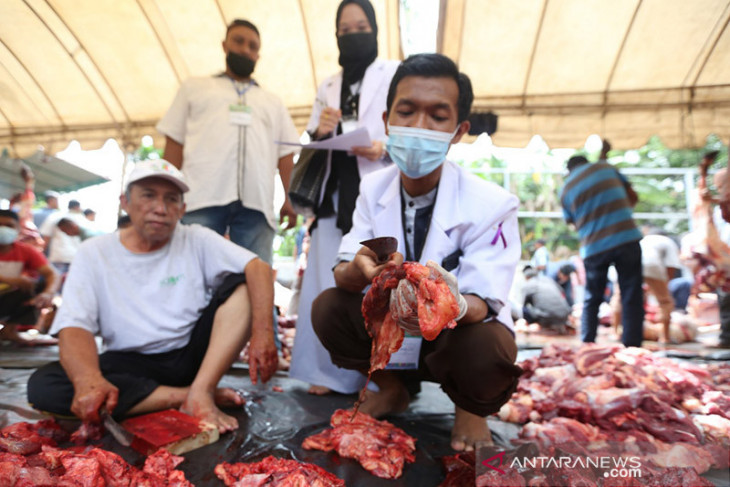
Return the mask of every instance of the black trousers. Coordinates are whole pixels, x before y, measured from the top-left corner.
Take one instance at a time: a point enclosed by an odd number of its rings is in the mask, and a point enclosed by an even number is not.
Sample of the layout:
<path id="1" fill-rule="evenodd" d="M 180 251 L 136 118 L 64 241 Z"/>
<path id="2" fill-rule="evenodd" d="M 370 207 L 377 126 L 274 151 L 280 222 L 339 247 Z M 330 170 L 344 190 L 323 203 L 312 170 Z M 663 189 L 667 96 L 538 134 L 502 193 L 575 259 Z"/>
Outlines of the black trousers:
<path id="1" fill-rule="evenodd" d="M 38 311 L 36 307 L 26 303 L 45 288 L 45 280 L 42 276 L 37 282 L 32 292 L 26 292 L 16 288 L 4 292 L 0 292 L 0 322 L 10 324 L 30 325 L 35 324 L 38 318 Z"/>
<path id="2" fill-rule="evenodd" d="M 518 352 L 514 338 L 507 328 L 494 320 L 481 323 L 461 324 L 453 329 L 444 329 L 434 341 L 423 340 L 420 353 L 419 368 L 415 373 L 416 379 L 440 383 L 441 387 L 457 406 L 476 415 L 485 416 L 495 413 L 509 400 L 517 385 L 522 369 L 514 363 Z M 326 290 L 317 297 L 312 306 L 312 321 L 314 330 L 329 353 L 334 364 L 344 368 L 366 371 L 370 365 L 372 339 L 366 331 L 361 310 L 363 295 L 352 293 L 336 288 Z"/>
<path id="3" fill-rule="evenodd" d="M 189 342 L 185 347 L 167 352 L 155 354 L 145 354 L 133 352 L 110 351 L 100 354 L 99 359 L 100 368 L 103 376 L 119 389 L 119 402 L 113 413 L 114 417 L 123 417 L 127 411 L 147 397 L 160 385 L 183 387 L 191 384 L 197 373 L 208 347 L 215 314 L 218 309 L 231 295 L 238 286 L 245 283 L 245 274 L 230 274 L 218 288 L 196 323 Z M 58 415 L 69 416 L 73 415 L 70 409 L 74 394 L 74 388 L 60 362 L 56 361 L 40 368 L 30 377 L 27 388 L 28 401 L 36 409 Z"/>

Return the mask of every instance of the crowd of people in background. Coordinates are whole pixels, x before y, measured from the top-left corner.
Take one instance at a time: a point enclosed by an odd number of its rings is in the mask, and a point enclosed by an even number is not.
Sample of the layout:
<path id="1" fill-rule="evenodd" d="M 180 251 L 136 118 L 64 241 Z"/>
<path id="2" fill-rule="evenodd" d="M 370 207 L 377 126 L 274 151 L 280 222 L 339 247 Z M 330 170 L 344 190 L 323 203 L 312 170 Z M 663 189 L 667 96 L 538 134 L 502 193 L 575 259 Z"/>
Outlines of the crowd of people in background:
<path id="1" fill-rule="evenodd" d="M 730 348 L 730 316 L 724 267 L 730 255 L 729 210 L 723 217 L 722 205 L 728 205 L 727 170 L 722 168 L 714 175 L 719 197 L 713 197 L 706 182 L 706 172 L 717 153 L 706 154 L 700 167 L 700 181 L 692 232 L 682 236 L 668 235 L 661 229 L 647 224 L 640 228 L 634 221 L 631 209 L 637 204 L 638 197 L 625 177 L 605 160 L 610 146 L 606 142 L 600 160 L 591 164 L 584 156 L 574 156 L 566 162 L 569 172 L 561 196 L 566 221 L 575 225 L 580 237 L 580 255 L 574 255 L 564 246 L 558 247 L 552 259 L 545 239 L 537 239 L 532 245 L 532 259 L 523 269 L 522 304 L 521 316 L 525 321 L 566 335 L 577 329 L 583 342 L 596 342 L 599 323 L 609 325 L 626 346 L 640 346 L 644 339 L 664 344 L 675 344 L 693 340 L 704 321 L 696 318 L 703 314 L 697 299 L 689 299 L 700 291 L 716 291 L 721 331 L 718 343 L 711 345 L 718 348 Z M 573 295 L 578 282 L 584 299 L 576 303 Z M 711 277 L 703 288 L 703 275 Z"/>
<path id="2" fill-rule="evenodd" d="M 93 224 L 95 210 L 88 208 L 82 211 L 80 201 L 70 199 L 66 211 L 62 210 L 59 205 L 60 193 L 51 190 L 45 191 L 38 203 L 35 191 L 35 176 L 30 168 L 23 164 L 20 174 L 25 184 L 25 190 L 10 199 L 10 209 L 4 212 L 3 236 L 0 240 L 0 313 L 0 339 L 24 345 L 56 344 L 56 340 L 42 335 L 48 331 L 57 311 L 64 279 L 82 240 L 100 233 Z M 15 225 L 9 218 L 17 215 Z"/>

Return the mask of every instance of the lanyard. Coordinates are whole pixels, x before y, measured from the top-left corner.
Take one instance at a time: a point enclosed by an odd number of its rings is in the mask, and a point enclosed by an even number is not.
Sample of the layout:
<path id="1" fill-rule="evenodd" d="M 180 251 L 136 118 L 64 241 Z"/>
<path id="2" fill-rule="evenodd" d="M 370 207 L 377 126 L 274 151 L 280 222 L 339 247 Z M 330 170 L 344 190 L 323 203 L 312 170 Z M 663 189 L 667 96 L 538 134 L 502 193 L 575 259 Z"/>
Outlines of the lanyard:
<path id="1" fill-rule="evenodd" d="M 233 79 L 229 77 L 230 80 L 233 85 L 234 89 L 237 93 L 239 98 L 239 102 L 243 103 L 243 97 L 248 90 L 253 86 L 253 82 L 250 82 L 244 86 L 240 90 L 236 81 Z"/>

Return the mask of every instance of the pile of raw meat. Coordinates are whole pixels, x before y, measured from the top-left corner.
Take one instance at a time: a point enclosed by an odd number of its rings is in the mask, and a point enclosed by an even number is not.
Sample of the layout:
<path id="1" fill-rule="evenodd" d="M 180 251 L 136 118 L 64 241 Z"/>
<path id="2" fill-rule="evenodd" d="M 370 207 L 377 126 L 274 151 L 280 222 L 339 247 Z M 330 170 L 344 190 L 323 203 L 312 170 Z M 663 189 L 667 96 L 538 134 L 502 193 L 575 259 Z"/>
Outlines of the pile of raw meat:
<path id="1" fill-rule="evenodd" d="M 406 262 L 398 266 L 388 267 L 374 279 L 362 302 L 362 311 L 368 333 L 373 337 L 370 373 L 385 368 L 392 354 L 401 347 L 405 332 L 396 322 L 394 316 L 400 314 L 393 308 L 410 309 L 418 315 L 413 317 L 423 337 L 427 340 L 434 340 L 445 327 L 452 328 L 456 326 L 454 319 L 458 316 L 459 308 L 455 298 L 439 272 L 415 262 Z M 391 299 L 391 294 L 397 288 L 401 288 L 402 292 L 398 293 L 402 300 Z"/>
<path id="2" fill-rule="evenodd" d="M 672 467 L 655 471 L 646 464 L 635 470 L 623 469 L 594 469 L 586 462 L 582 466 L 576 459 L 592 457 L 598 466 L 600 457 L 579 448 L 577 444 L 566 444 L 564 449 L 557 447 L 550 447 L 541 453 L 533 443 L 504 453 L 499 464 L 494 461 L 483 460 L 494 468 L 474 464 L 477 458 L 490 457 L 489 453 L 477 455 L 473 452 L 467 452 L 441 458 L 448 475 L 438 487 L 465 487 L 469 486 L 484 487 L 551 487 L 558 486 L 581 487 L 638 487 L 642 486 L 657 487 L 714 487 L 713 483 L 702 477 L 691 467 Z M 562 466 L 558 463 L 532 467 L 527 465 L 523 459 L 536 457 L 551 458 L 564 462 Z"/>
<path id="3" fill-rule="evenodd" d="M 12 424 L 0 430 L 0 485 L 24 487 L 37 486 L 92 486 L 96 487 L 142 485 L 149 487 L 188 487 L 192 485 L 186 480 L 183 472 L 175 469 L 185 458 L 171 454 L 165 450 L 160 450 L 149 456 L 141 470 L 129 465 L 120 455 L 94 447 L 74 446 L 64 449 L 57 448 L 58 444 L 74 439 L 78 443 L 97 433 L 90 433 L 88 426 L 71 437 L 52 420 L 44 420 L 34 424 L 23 422 Z"/>
<path id="4" fill-rule="evenodd" d="M 537 357 L 526 360 L 520 364 L 525 372 L 512 399 L 500 409 L 499 416 L 504 421 L 524 424 L 515 444 L 534 442 L 542 449 L 571 447 L 582 452 L 586 449 L 593 454 L 636 455 L 642 457 L 642 464 L 657 474 L 669 467 L 692 467 L 699 475 L 713 468 L 727 468 L 730 461 L 730 364 L 702 365 L 680 362 L 654 355 L 644 349 L 588 344 L 576 350 L 567 347 L 549 346 Z"/>
<path id="5" fill-rule="evenodd" d="M 414 462 L 415 439 L 387 421 L 377 420 L 366 414 L 357 412 L 353 419 L 353 410 L 340 410 L 335 411 L 331 419 L 332 427 L 305 439 L 302 445 L 303 449 L 315 449 L 325 451 L 335 450 L 340 456 L 357 460 L 367 470 L 379 477 L 389 479 L 395 479 L 401 476 L 405 462 Z"/>
<path id="6" fill-rule="evenodd" d="M 271 455 L 258 462 L 252 463 L 239 463 L 231 464 L 224 462 L 216 466 L 214 472 L 227 486 L 254 486 L 258 487 L 271 486 L 290 486 L 345 487 L 344 481 L 316 465 L 308 463 L 302 463 L 295 460 L 276 458 Z"/>

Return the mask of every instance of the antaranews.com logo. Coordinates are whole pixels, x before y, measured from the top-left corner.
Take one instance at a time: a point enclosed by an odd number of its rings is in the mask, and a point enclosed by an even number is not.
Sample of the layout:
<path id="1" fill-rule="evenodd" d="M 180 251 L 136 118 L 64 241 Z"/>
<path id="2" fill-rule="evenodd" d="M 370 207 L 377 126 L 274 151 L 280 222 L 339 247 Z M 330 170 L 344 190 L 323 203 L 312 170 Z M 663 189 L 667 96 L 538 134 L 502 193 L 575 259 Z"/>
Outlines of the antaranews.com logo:
<path id="1" fill-rule="evenodd" d="M 559 469 L 587 469 L 602 470 L 604 478 L 640 478 L 642 474 L 642 467 L 641 458 L 637 456 L 597 456 L 593 457 L 575 456 L 535 456 L 533 457 L 514 457 L 508 465 L 512 469 L 524 470 L 529 469 L 538 470 L 544 470 L 552 468 Z M 491 457 L 482 461 L 482 465 L 503 475 L 507 472 L 503 469 L 505 452 L 503 451 Z"/>

